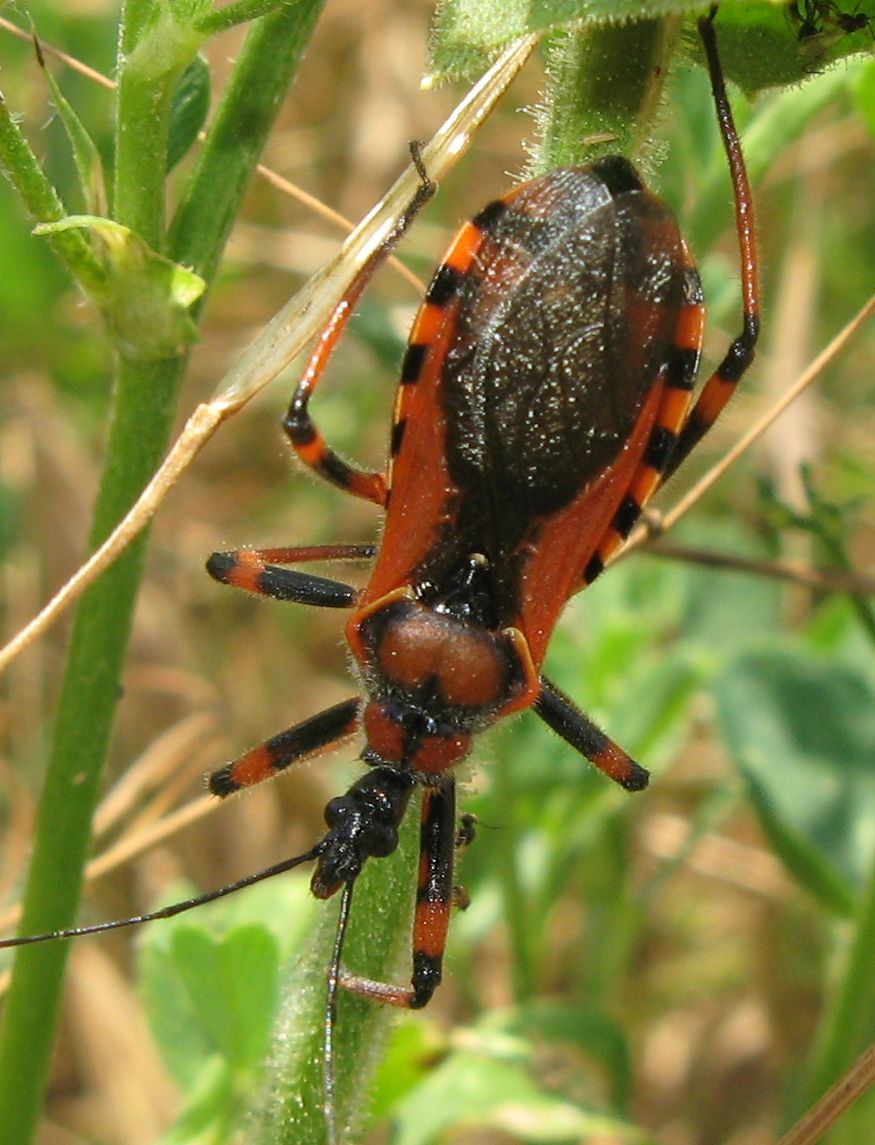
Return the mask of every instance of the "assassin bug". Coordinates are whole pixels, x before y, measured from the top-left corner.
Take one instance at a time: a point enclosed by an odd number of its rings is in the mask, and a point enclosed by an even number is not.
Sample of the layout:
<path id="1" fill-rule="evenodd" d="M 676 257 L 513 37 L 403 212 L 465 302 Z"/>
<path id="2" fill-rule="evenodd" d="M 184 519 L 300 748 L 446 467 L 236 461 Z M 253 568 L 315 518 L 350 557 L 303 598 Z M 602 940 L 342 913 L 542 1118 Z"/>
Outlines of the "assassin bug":
<path id="1" fill-rule="evenodd" d="M 386 508 L 384 534 L 380 546 L 333 545 L 213 554 L 207 566 L 215 580 L 275 599 L 350 611 L 345 631 L 365 693 L 335 705 L 266 741 L 210 776 L 210 791 L 224 797 L 363 732 L 365 773 L 325 808 L 328 831 L 310 850 L 231 885 L 135 919 L 12 940 L 2 946 L 79 935 L 176 914 L 292 867 L 314 860 L 311 888 L 319 899 L 342 893 L 328 985 L 325 1030 L 325 1105 L 330 1137 L 335 1138 L 332 1055 L 338 988 L 402 1008 L 424 1007 L 439 983 L 451 905 L 455 846 L 472 835 L 468 818 L 457 833 L 454 768 L 469 753 L 473 736 L 505 716 L 529 707 L 570 746 L 628 791 L 645 788 L 649 774 L 600 730 L 540 671 L 552 630 L 567 599 L 594 580 L 628 535 L 646 502 L 710 428 L 752 360 L 759 327 L 759 288 L 750 190 L 718 60 L 712 12 L 699 24 L 733 187 L 742 279 L 743 327 L 690 409 L 704 325 L 703 297 L 694 264 L 672 214 L 643 185 L 627 159 L 616 157 L 553 172 L 512 189 L 465 224 L 437 270 L 413 325 L 397 391 L 387 472 L 364 472 L 345 463 L 326 443 L 308 412 L 312 393 L 366 283 L 434 189 L 420 162 L 421 190 L 386 247 L 361 272 L 324 330 L 291 402 L 283 427 L 302 462 L 342 490 Z M 370 980 L 343 969 L 340 958 L 356 880 L 367 860 L 391 854 L 413 793 L 421 793 L 421 850 L 412 933 L 412 973 L 409 987 Z M 364 589 L 285 567 L 316 560 L 374 559 Z"/>

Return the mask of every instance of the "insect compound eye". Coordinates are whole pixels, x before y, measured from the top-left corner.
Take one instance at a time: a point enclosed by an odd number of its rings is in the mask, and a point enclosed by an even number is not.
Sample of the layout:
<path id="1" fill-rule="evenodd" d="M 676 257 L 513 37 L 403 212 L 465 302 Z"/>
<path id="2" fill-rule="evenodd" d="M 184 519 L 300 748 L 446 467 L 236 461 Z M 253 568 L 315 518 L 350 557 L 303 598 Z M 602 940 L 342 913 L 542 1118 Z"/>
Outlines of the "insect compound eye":
<path id="1" fill-rule="evenodd" d="M 324 810 L 324 820 L 327 826 L 333 829 L 345 820 L 349 820 L 350 816 L 356 811 L 353 802 L 348 795 L 333 797 L 327 804 Z"/>
<path id="2" fill-rule="evenodd" d="M 363 831 L 362 846 L 371 857 L 385 857 L 394 852 L 398 845 L 398 830 L 391 824 L 373 822 Z"/>

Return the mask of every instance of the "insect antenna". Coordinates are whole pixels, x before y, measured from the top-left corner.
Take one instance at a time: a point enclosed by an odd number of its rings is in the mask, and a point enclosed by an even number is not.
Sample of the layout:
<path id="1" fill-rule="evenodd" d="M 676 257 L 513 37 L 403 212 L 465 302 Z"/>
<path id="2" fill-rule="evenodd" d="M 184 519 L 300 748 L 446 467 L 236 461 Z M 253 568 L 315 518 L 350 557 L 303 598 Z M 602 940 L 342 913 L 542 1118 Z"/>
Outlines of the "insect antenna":
<path id="1" fill-rule="evenodd" d="M 123 928 L 172 917 L 219 899 L 262 881 L 283 873 L 317 858 L 321 852 L 321 845 L 317 845 L 304 854 L 287 859 L 211 891 L 169 905 L 149 913 L 101 923 L 29 935 L 0 939 L 0 949 L 10 948 L 57 940 L 69 939 Z"/>
<path id="2" fill-rule="evenodd" d="M 323 1098 L 327 1145 L 337 1145 L 337 1119 L 334 1057 L 334 1036 L 337 1020 L 337 1003 L 342 953 L 350 913 L 354 880 L 345 883 L 341 897 L 332 955 L 328 970 L 323 1030 Z"/>

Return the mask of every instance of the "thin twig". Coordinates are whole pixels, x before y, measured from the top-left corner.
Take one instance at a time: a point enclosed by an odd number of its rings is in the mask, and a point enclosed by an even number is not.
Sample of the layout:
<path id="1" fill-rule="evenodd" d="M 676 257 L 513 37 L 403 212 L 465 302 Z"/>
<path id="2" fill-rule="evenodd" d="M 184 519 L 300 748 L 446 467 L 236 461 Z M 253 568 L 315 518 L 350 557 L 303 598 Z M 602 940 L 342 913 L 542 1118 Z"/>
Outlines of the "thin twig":
<path id="1" fill-rule="evenodd" d="M 354 230 L 334 257 L 319 269 L 267 326 L 219 385 L 213 400 L 198 407 L 142 494 L 109 537 L 39 613 L 0 652 L 0 672 L 54 622 L 151 520 L 163 499 L 223 421 L 235 413 L 287 367 L 318 332 L 360 270 L 397 224 L 422 182 L 418 169 L 411 163 L 382 200 Z M 476 132 L 533 50 L 537 40 L 533 35 L 512 45 L 467 94 L 420 153 L 431 177 L 438 182 L 462 155 Z"/>
<path id="2" fill-rule="evenodd" d="M 59 49 L 40 40 L 40 48 L 43 53 L 59 60 L 72 70 L 82 75 L 92 82 L 109 90 L 114 90 L 116 85 L 113 80 Z M 14 36 L 28 43 L 33 43 L 33 31 L 22 29 L 4 18 L 0 17 L 0 28 Z"/>
<path id="3" fill-rule="evenodd" d="M 875 1081 L 875 1044 L 868 1047 L 845 1073 L 797 1123 L 789 1132 L 780 1138 L 777 1145 L 816 1145 L 839 1118 Z"/>
<path id="4" fill-rule="evenodd" d="M 283 194 L 294 199 L 314 214 L 348 234 L 354 230 L 356 224 L 299 186 L 263 164 L 256 164 L 255 173 Z M 111 78 L 52 45 L 39 40 L 39 49 L 45 55 L 50 55 L 94 83 L 110 91 L 115 90 L 116 84 Z M 387 261 L 387 266 L 392 268 L 420 294 L 424 291 L 424 283 L 399 259 L 393 255 Z M 0 28 L 26 42 L 33 43 L 33 33 L 20 28 L 0 16 Z M 207 136 L 203 130 L 196 135 L 199 142 L 203 142 Z"/>
<path id="5" fill-rule="evenodd" d="M 792 582 L 817 591 L 830 593 L 839 592 L 863 595 L 875 595 L 875 579 L 837 568 L 815 568 L 794 563 L 764 558 L 751 558 L 694 547 L 657 541 L 647 547 L 647 554 L 757 576 Z"/>

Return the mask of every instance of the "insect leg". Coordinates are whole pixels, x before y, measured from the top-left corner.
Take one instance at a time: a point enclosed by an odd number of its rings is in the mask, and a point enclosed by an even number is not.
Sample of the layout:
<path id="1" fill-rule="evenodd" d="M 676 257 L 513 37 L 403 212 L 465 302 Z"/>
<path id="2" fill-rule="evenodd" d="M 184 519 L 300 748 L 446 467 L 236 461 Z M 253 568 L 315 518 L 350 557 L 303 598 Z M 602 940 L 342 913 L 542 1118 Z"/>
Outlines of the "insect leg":
<path id="1" fill-rule="evenodd" d="M 606 735 L 555 685 L 542 676 L 539 694 L 533 706 L 535 711 L 549 727 L 606 775 L 627 790 L 634 791 L 645 789 L 649 782 L 649 773 Z"/>
<path id="2" fill-rule="evenodd" d="M 759 327 L 760 298 L 752 200 L 743 157 L 724 85 L 712 23 L 713 15 L 698 24 L 705 48 L 721 133 L 728 159 L 735 198 L 735 213 L 742 272 L 743 330 L 731 344 L 720 365 L 704 385 L 693 407 L 689 405 L 698 366 L 704 325 L 704 305 L 699 278 L 689 251 L 683 247 L 683 294 L 673 338 L 673 350 L 663 377 L 663 394 L 648 444 L 615 516 L 583 571 L 583 583 L 589 584 L 600 575 L 610 557 L 621 547 L 651 496 L 671 476 L 715 422 L 753 358 Z"/>
<path id="3" fill-rule="evenodd" d="M 357 732 L 362 702 L 359 697 L 354 697 L 329 708 L 274 736 L 211 774 L 208 780 L 210 793 L 223 797 L 272 777 L 292 764 L 330 750 Z"/>
<path id="4" fill-rule="evenodd" d="M 383 473 L 364 471 L 348 464 L 330 447 L 310 416 L 309 409 L 310 398 L 363 290 L 376 270 L 391 253 L 419 210 L 434 194 L 437 186 L 427 176 L 416 145 L 411 144 L 411 154 L 421 179 L 419 189 L 394 229 L 364 265 L 335 309 L 320 336 L 295 391 L 282 425 L 300 460 L 322 477 L 349 493 L 383 506 L 386 500 L 386 480 Z"/>
<path id="5" fill-rule="evenodd" d="M 733 340 L 722 361 L 704 386 L 682 429 L 665 469 L 664 478 L 671 475 L 710 428 L 728 401 L 753 358 L 760 325 L 760 296 L 757 252 L 754 225 L 754 207 L 744 160 L 726 92 L 713 24 L 714 8 L 709 17 L 699 20 L 698 26 L 704 47 L 721 134 L 729 166 L 735 202 L 736 229 L 740 254 L 743 314 L 743 331 Z"/>
<path id="6" fill-rule="evenodd" d="M 456 837 L 455 814 L 455 781 L 450 777 L 440 777 L 435 784 L 424 788 L 421 814 L 420 859 L 416 901 L 412 930 L 413 965 L 410 988 L 399 987 L 340 971 L 339 984 L 349 991 L 376 1001 L 404 1008 L 419 1009 L 427 1004 L 439 984 L 453 895 L 453 865 Z"/>
<path id="7" fill-rule="evenodd" d="M 672 351 L 662 375 L 662 393 L 645 450 L 614 516 L 584 568 L 582 576 L 583 585 L 589 585 L 601 574 L 612 555 L 619 550 L 631 532 L 645 506 L 664 480 L 678 445 L 679 437 L 688 417 L 691 396 L 699 361 L 704 324 L 704 304 L 699 277 L 689 252 L 683 243 L 683 293 L 673 334 Z"/>
<path id="8" fill-rule="evenodd" d="M 218 581 L 262 596 L 319 607 L 345 608 L 354 606 L 358 592 L 344 583 L 283 568 L 278 565 L 320 560 L 368 559 L 374 555 L 376 547 L 368 545 L 326 545 L 256 550 L 239 550 L 212 554 L 207 563 L 207 572 Z"/>

